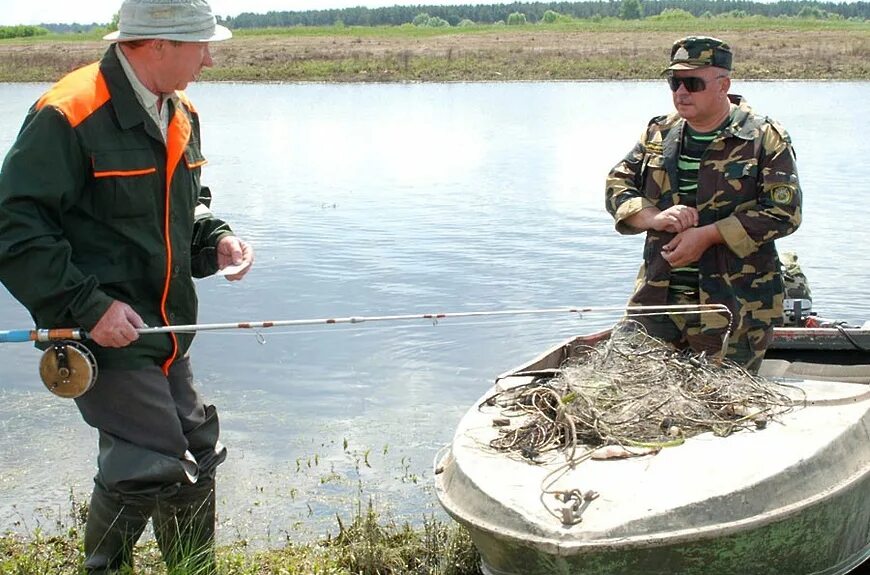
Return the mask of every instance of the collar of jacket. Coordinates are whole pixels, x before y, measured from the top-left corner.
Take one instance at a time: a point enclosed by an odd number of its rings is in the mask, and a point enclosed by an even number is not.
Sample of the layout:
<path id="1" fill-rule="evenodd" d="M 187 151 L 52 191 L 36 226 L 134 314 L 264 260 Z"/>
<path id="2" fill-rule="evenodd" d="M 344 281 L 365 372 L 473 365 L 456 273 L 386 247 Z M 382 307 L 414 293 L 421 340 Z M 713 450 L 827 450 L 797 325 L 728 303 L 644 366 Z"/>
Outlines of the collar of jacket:
<path id="1" fill-rule="evenodd" d="M 116 54 L 113 45 L 109 46 L 100 63 L 100 70 L 104 77 L 111 96 L 111 100 L 120 128 L 126 130 L 143 123 L 149 134 L 162 143 L 163 139 L 158 129 L 139 102 Z"/>
<path id="2" fill-rule="evenodd" d="M 742 96 L 735 94 L 729 94 L 728 96 L 731 103 L 736 106 L 731 118 L 731 122 L 723 131 L 724 136 L 733 136 L 750 141 L 755 139 L 760 134 L 760 130 L 766 118 L 756 116 L 747 102 Z"/>

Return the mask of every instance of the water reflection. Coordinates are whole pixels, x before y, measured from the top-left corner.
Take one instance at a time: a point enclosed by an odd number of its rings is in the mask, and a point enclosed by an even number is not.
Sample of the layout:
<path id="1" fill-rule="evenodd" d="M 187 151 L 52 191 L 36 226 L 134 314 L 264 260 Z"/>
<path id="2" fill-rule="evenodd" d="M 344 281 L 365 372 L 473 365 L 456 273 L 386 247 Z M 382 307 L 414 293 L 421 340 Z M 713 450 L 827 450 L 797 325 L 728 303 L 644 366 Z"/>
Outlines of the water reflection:
<path id="1" fill-rule="evenodd" d="M 611 166 L 629 150 L 650 116 L 670 110 L 670 94 L 662 83 L 585 83 L 535 84 L 361 85 L 194 85 L 189 93 L 204 119 L 205 178 L 215 194 L 214 208 L 257 246 L 258 266 L 241 285 L 213 278 L 199 282 L 202 322 L 213 322 L 568 306 L 609 306 L 623 304 L 631 290 L 641 251 L 641 238 L 618 237 L 603 207 L 603 178 Z M 360 489 L 403 517 L 416 518 L 436 504 L 428 490 L 431 463 L 438 448 L 450 440 L 456 422 L 498 374 L 566 337 L 609 325 L 613 316 L 592 314 L 584 318 L 555 316 L 340 326 L 265 331 L 265 345 L 249 332 L 200 334 L 193 351 L 196 376 L 206 395 L 219 406 L 230 457 L 222 469 L 219 505 L 223 537 L 241 536 L 274 542 L 327 529 L 335 512 L 346 513 Z M 779 247 L 798 251 L 821 314 L 846 319 L 870 319 L 864 284 L 868 276 L 856 247 L 866 220 L 870 186 L 854 169 L 869 153 L 869 83 L 736 83 L 734 87 L 760 111 L 781 120 L 795 140 L 806 203 L 804 226 Z M 80 422 L 73 404 L 48 395 L 35 375 L 39 354 L 25 345 L 0 345 L 0 526 L 33 525 L 46 510 L 65 511 L 70 491 L 79 498 L 89 491 L 95 452 L 94 433 Z M 6 154 L 26 109 L 45 85 L 0 85 L 0 153 Z M 28 315 L 5 292 L 0 295 L 0 329 L 28 327 Z"/>

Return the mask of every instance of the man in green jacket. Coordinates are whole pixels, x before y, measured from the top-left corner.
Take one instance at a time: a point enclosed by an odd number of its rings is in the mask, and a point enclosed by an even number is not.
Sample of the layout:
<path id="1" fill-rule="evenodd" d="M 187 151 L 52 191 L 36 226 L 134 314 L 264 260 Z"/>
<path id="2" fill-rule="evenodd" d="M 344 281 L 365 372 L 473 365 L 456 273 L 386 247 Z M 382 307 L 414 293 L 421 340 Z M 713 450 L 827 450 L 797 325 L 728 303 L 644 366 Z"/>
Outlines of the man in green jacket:
<path id="1" fill-rule="evenodd" d="M 230 38 L 231 32 L 218 24 L 205 0 L 125 0 L 120 9 L 119 30 L 105 38 L 113 41 L 101 61 L 72 72 L 47 91 L 30 110 L 0 172 L 0 280 L 30 312 L 38 328 L 81 327 L 91 334 L 86 344 L 97 360 L 99 374 L 92 388 L 75 400 L 85 421 L 100 431 L 98 467 L 85 533 L 85 568 L 88 573 L 110 573 L 132 565 L 132 548 L 152 517 L 157 541 L 170 568 L 187 562 L 198 573 L 213 572 L 214 492 L 216 466 L 225 459 L 215 407 L 205 404 L 194 388 L 188 352 L 193 334 L 138 336 L 137 327 L 197 323 L 197 301 L 192 278 L 208 276 L 222 269 L 230 281 L 243 278 L 253 262 L 253 249 L 210 211 L 211 192 L 201 182 L 200 117 L 182 90 L 212 63 L 208 42 Z"/>
<path id="2" fill-rule="evenodd" d="M 716 38 L 691 36 L 674 42 L 667 77 L 677 113 L 653 118 L 632 151 L 610 171 L 606 184 L 606 209 L 614 217 L 617 231 L 624 234 L 646 233 L 643 262 L 630 305 L 700 304 L 725 304 L 733 314 L 731 322 L 722 314 L 693 314 L 675 313 L 665 316 L 637 316 L 651 334 L 679 347 L 712 354 L 719 352 L 730 328 L 726 357 L 756 372 L 772 337 L 773 326 L 782 321 L 783 287 L 775 240 L 795 232 L 801 221 L 801 193 L 790 139 L 783 127 L 767 117 L 756 115 L 741 96 L 729 95 L 732 52 L 727 44 Z"/>

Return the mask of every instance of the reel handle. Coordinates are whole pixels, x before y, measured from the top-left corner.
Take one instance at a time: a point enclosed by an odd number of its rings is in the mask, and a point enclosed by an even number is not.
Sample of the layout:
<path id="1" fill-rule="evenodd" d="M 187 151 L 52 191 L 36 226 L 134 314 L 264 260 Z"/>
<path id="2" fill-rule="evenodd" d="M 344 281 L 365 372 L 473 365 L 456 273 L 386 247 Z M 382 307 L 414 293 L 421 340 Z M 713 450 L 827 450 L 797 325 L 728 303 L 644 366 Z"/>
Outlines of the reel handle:
<path id="1" fill-rule="evenodd" d="M 97 363 L 91 351 L 80 342 L 71 340 L 57 340 L 43 352 L 39 367 L 40 377 L 47 389 L 59 397 L 68 398 L 77 398 L 91 389 L 97 378 Z"/>

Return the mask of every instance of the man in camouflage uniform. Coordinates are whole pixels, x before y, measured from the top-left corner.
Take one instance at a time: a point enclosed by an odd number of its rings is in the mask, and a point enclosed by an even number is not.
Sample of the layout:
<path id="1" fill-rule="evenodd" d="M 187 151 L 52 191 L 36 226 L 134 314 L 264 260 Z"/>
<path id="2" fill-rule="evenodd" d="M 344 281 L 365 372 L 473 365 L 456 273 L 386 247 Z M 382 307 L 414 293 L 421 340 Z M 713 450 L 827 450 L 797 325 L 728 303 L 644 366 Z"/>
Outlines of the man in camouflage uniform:
<path id="1" fill-rule="evenodd" d="M 653 118 L 632 151 L 610 171 L 606 185 L 606 208 L 615 220 L 616 230 L 625 235 L 646 232 L 644 257 L 630 305 L 697 304 L 725 304 L 734 315 L 730 325 L 725 314 L 679 314 L 637 317 L 651 334 L 682 348 L 712 354 L 720 351 L 728 328 L 732 329 L 725 356 L 756 372 L 772 337 L 772 327 L 782 321 L 783 289 L 779 259 L 773 241 L 794 232 L 801 222 L 801 194 L 791 142 L 785 130 L 773 120 L 755 114 L 741 96 L 729 95 L 732 52 L 727 43 L 712 37 L 684 37 L 673 44 L 667 75 L 677 113 Z"/>

